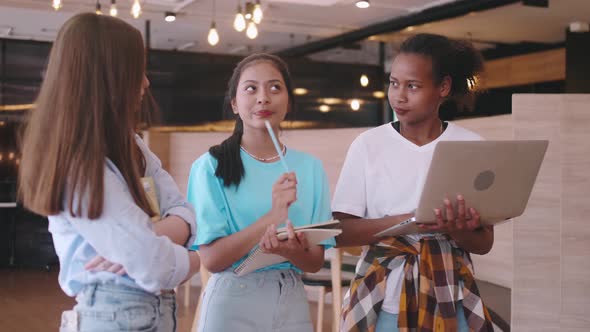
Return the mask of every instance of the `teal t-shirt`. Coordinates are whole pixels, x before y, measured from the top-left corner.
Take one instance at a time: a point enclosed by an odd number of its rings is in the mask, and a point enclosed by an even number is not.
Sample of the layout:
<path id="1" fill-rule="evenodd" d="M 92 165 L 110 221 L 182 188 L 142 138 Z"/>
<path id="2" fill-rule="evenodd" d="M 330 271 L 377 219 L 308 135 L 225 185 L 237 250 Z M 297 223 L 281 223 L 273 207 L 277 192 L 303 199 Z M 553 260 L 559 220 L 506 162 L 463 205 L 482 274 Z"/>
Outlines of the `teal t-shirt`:
<path id="1" fill-rule="evenodd" d="M 241 157 L 244 165 L 245 173 L 239 186 L 224 187 L 222 179 L 215 176 L 217 160 L 207 152 L 193 163 L 189 177 L 187 198 L 195 207 L 197 223 L 197 238 L 193 249 L 198 249 L 199 245 L 210 243 L 218 238 L 227 236 L 240 231 L 254 223 L 271 209 L 272 203 L 272 186 L 285 171 L 280 162 L 264 163 L 256 160 L 241 150 Z M 295 227 L 323 222 L 331 219 L 330 196 L 328 181 L 321 161 L 308 154 L 291 149 L 287 149 L 285 160 L 290 170 L 296 172 L 297 182 L 297 200 L 289 208 L 289 219 Z M 286 262 L 264 268 L 260 270 L 291 268 L 297 270 L 291 263 Z M 335 245 L 334 238 L 321 243 L 329 248 Z M 232 269 L 238 266 L 247 256 L 246 255 L 232 265 Z"/>

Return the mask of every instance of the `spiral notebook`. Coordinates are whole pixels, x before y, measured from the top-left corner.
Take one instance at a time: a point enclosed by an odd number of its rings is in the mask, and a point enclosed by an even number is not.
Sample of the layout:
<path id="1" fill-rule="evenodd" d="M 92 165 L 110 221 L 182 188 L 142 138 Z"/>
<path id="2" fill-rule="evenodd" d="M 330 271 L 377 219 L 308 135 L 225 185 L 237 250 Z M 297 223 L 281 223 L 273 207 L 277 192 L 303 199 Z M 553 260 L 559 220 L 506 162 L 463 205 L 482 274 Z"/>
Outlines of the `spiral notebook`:
<path id="1" fill-rule="evenodd" d="M 305 233 L 307 240 L 310 245 L 315 245 L 320 243 L 325 240 L 335 237 L 341 233 L 340 224 L 339 220 L 331 220 L 326 222 L 298 227 L 294 227 L 295 233 Z M 279 255 L 265 253 L 257 246 L 241 264 L 234 269 L 234 273 L 241 276 L 265 267 L 287 261 L 287 259 Z M 277 230 L 277 237 L 281 240 L 286 240 L 287 238 L 286 228 L 283 227 Z"/>

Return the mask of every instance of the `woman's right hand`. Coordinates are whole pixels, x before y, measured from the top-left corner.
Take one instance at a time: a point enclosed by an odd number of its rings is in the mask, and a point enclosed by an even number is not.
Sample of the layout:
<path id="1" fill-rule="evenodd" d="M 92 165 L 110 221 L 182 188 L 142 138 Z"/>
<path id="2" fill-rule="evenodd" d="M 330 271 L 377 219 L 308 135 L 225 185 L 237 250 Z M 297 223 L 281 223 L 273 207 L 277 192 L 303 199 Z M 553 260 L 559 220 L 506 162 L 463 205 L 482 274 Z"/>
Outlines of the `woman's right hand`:
<path id="1" fill-rule="evenodd" d="M 283 223 L 288 217 L 288 207 L 297 200 L 297 187 L 296 189 L 297 181 L 295 172 L 283 173 L 280 178 L 274 183 L 272 190 L 272 205 L 271 212 L 274 216 L 275 222 L 277 224 Z"/>

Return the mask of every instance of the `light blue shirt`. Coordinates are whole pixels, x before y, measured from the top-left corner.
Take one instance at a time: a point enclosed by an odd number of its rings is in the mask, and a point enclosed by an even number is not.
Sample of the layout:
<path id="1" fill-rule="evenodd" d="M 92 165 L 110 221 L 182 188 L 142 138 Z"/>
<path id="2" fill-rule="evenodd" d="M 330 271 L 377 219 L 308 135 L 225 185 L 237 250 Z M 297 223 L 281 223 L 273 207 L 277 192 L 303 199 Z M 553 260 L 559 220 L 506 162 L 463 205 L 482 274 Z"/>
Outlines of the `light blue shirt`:
<path id="1" fill-rule="evenodd" d="M 123 177 L 115 165 L 108 158 L 105 165 L 104 184 L 104 203 L 102 215 L 98 219 L 90 220 L 85 217 L 73 217 L 68 210 L 49 217 L 49 227 L 60 262 L 59 284 L 68 296 L 74 296 L 82 290 L 85 285 L 96 283 L 113 283 L 141 289 L 157 294 L 163 289 L 171 289 L 179 285 L 187 276 L 189 269 L 189 259 L 187 249 L 173 243 L 166 237 L 156 235 L 152 229 L 152 222 L 147 214 L 135 204 Z M 190 226 L 192 235 L 188 245 L 193 244 L 196 227 L 193 208 L 183 197 L 172 177 L 162 169 L 160 160 L 150 151 L 142 140 L 137 135 L 136 140 L 145 157 L 146 165 L 146 176 L 151 176 L 155 184 L 162 217 L 176 215 L 184 219 Z M 121 276 L 108 272 L 92 272 L 84 270 L 84 265 L 98 254 L 112 262 L 120 264 L 125 268 L 127 275 Z M 84 201 L 83 211 L 88 210 Z"/>
<path id="2" fill-rule="evenodd" d="M 245 173 L 239 186 L 224 187 L 222 179 L 215 176 L 217 160 L 207 152 L 193 163 L 189 178 L 187 199 L 195 206 L 198 228 L 196 245 L 208 244 L 217 239 L 241 231 L 254 223 L 265 214 L 269 212 L 272 206 L 272 186 L 285 171 L 280 162 L 264 163 L 256 160 L 241 150 L 241 157 L 244 165 Z M 285 160 L 291 171 L 296 172 L 297 182 L 297 200 L 289 208 L 289 219 L 295 227 L 332 220 L 330 205 L 330 195 L 327 177 L 320 161 L 308 154 L 291 149 L 287 149 Z M 285 262 L 262 269 L 286 269 L 291 268 L 297 270 L 291 263 Z M 321 243 L 329 248 L 335 244 L 334 238 Z M 246 256 L 233 264 L 232 268 L 236 267 L 244 260 Z"/>

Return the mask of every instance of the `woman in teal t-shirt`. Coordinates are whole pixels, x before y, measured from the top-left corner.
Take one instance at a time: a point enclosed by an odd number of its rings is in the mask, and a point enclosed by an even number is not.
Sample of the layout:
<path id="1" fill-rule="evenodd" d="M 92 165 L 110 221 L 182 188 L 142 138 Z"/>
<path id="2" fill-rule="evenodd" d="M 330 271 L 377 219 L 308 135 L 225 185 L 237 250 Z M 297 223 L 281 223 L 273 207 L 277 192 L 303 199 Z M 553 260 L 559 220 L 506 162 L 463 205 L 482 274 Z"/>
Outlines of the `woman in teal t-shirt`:
<path id="1" fill-rule="evenodd" d="M 327 221 L 331 218 L 329 189 L 326 176 L 320 161 L 310 155 L 288 148 L 279 142 L 285 160 L 291 171 L 285 174 L 264 122 L 269 121 L 274 131 L 278 132 L 280 123 L 293 108 L 293 85 L 286 65 L 280 58 L 266 54 L 255 54 L 244 59 L 237 65 L 229 82 L 226 104 L 238 116 L 233 134 L 219 145 L 214 146 L 192 164 L 188 186 L 188 199 L 195 207 L 198 227 L 196 244 L 199 248 L 203 265 L 213 274 L 207 285 L 200 315 L 199 331 L 312 331 L 306 294 L 300 276 L 301 272 L 315 272 L 321 268 L 324 258 L 324 247 L 334 245 L 333 239 L 320 245 L 309 245 L 305 237 L 292 232 L 292 227 Z M 242 276 L 237 276 L 233 271 L 257 244 L 266 252 L 279 254 L 289 260 Z M 275 228 L 289 219 L 290 238 L 285 241 L 278 241 Z"/>

